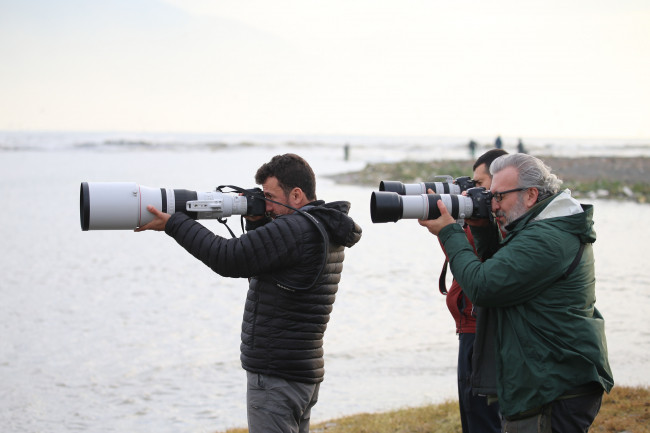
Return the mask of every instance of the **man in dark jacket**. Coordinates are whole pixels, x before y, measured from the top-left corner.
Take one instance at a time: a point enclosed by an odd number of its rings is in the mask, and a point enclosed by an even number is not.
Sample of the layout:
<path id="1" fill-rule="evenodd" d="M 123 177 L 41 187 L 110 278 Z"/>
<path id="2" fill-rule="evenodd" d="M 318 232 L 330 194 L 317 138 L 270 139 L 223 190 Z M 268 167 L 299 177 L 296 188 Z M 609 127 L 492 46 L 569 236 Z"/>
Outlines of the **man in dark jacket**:
<path id="1" fill-rule="evenodd" d="M 484 258 L 482 245 L 498 245 L 487 259 L 482 263 L 474 253 L 463 231 L 454 221 L 442 203 L 438 202 L 441 218 L 419 222 L 441 240 L 448 255 L 452 272 L 474 304 L 491 309 L 496 315 L 495 337 L 496 389 L 503 420 L 502 431 L 586 432 L 599 411 L 603 390 L 609 392 L 613 385 L 613 378 L 608 361 L 603 317 L 595 307 L 595 276 L 592 244 L 596 239 L 593 227 L 593 206 L 581 204 L 571 197 L 568 190 L 560 191 L 561 181 L 538 159 L 526 154 L 513 154 L 500 157 L 492 163 L 492 209 L 500 225 L 508 233 L 501 243 L 494 242 L 498 231 L 484 227 L 472 231 L 479 253 Z"/>
<path id="2" fill-rule="evenodd" d="M 456 323 L 456 332 L 459 338 L 459 345 L 457 370 L 459 409 L 462 429 L 462 433 L 483 433 L 500 432 L 499 408 L 497 403 L 488 404 L 486 394 L 472 389 L 472 378 L 475 336 L 477 331 L 477 313 L 470 299 L 465 295 L 461 286 L 454 277 L 446 298 L 447 306 Z M 480 156 L 473 165 L 473 180 L 476 187 L 490 188 L 492 179 L 490 172 L 490 166 L 495 159 L 507 153 L 504 149 L 491 149 Z M 469 227 L 466 223 L 463 228 L 471 245 L 473 246 L 473 238 Z"/>
<path id="3" fill-rule="evenodd" d="M 341 275 L 345 247 L 351 247 L 359 241 L 362 229 L 347 215 L 350 205 L 347 201 L 327 203 L 316 199 L 314 172 L 306 161 L 293 153 L 276 156 L 260 167 L 255 176 L 256 182 L 262 185 L 265 197 L 267 217 L 249 218 L 247 225 L 248 232 L 238 238 L 227 239 L 216 235 L 181 212 L 169 215 L 148 206 L 156 219 L 136 230 L 163 230 L 194 256 L 222 276 L 249 278 L 249 285 L 242 325 L 241 361 L 247 373 L 248 386 L 247 399 L 249 432 L 308 432 L 311 407 L 317 402 L 320 383 L 324 377 L 323 338 L 332 309 Z"/>

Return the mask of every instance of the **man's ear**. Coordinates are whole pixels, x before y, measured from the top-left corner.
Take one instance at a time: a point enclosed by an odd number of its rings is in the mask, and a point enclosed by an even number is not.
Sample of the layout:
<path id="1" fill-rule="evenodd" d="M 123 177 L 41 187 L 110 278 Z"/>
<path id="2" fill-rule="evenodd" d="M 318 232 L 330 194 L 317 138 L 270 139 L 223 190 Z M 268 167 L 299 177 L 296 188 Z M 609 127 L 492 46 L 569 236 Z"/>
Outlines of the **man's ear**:
<path id="1" fill-rule="evenodd" d="M 289 195 L 289 199 L 292 206 L 297 207 L 302 207 L 305 203 L 306 205 L 306 197 L 304 193 L 301 188 L 297 187 L 296 187 L 291 190 L 291 191 Z"/>
<path id="2" fill-rule="evenodd" d="M 532 187 L 525 191 L 525 205 L 529 208 L 533 206 L 537 203 L 537 200 L 539 195 L 539 191 L 536 187 Z"/>

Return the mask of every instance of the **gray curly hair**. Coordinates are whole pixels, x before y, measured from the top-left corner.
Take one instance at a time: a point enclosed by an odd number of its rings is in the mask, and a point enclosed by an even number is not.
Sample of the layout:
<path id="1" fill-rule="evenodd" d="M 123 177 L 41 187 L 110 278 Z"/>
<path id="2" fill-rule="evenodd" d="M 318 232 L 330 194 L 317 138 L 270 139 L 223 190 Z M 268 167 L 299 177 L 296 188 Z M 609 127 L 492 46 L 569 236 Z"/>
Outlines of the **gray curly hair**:
<path id="1" fill-rule="evenodd" d="M 518 179 L 519 187 L 528 188 L 535 188 L 539 191 L 538 202 L 558 192 L 563 182 L 555 174 L 551 173 L 551 169 L 540 159 L 524 153 L 515 153 L 501 156 L 493 161 L 490 167 L 490 173 L 493 175 L 508 167 L 514 167 L 518 172 Z"/>

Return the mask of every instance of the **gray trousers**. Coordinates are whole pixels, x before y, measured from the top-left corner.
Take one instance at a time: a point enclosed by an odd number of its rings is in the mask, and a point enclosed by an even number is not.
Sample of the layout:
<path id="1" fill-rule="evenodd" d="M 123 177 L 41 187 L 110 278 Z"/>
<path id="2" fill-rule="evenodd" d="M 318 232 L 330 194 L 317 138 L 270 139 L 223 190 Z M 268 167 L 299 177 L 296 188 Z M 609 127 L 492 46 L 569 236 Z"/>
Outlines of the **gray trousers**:
<path id="1" fill-rule="evenodd" d="M 278 377 L 247 372 L 247 408 L 249 433 L 308 433 L 310 420 L 311 408 L 317 403 L 320 383 L 312 384 L 290 381 Z"/>

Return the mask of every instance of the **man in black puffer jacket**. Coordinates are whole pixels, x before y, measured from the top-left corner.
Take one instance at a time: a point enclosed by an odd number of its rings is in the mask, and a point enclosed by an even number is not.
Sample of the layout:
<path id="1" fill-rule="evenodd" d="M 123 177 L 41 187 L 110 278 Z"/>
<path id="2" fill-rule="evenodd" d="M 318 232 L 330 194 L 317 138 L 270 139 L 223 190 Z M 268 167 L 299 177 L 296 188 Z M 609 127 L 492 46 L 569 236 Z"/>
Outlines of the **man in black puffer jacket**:
<path id="1" fill-rule="evenodd" d="M 276 155 L 258 170 L 255 177 L 256 183 L 263 186 L 268 217 L 248 217 L 247 233 L 238 238 L 228 239 L 216 235 L 183 213 L 165 214 L 152 207 L 147 208 L 155 215 L 155 220 L 135 230 L 163 230 L 194 256 L 222 276 L 250 278 L 242 326 L 241 361 L 248 378 L 247 405 L 249 432 L 309 432 L 310 409 L 317 402 L 320 383 L 324 378 L 323 339 L 340 280 L 345 247 L 351 247 L 359 241 L 362 229 L 347 215 L 350 205 L 347 201 L 327 203 L 316 199 L 314 173 L 306 161 L 295 154 Z"/>

